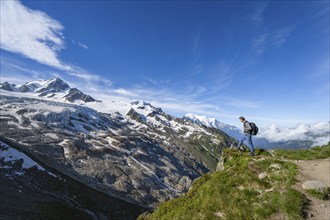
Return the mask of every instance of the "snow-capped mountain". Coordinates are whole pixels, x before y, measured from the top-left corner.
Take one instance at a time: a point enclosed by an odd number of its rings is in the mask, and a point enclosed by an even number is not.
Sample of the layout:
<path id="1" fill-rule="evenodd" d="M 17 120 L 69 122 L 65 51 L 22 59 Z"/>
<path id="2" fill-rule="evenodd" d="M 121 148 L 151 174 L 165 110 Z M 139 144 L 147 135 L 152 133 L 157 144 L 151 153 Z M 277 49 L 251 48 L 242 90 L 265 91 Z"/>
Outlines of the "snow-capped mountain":
<path id="1" fill-rule="evenodd" d="M 282 127 L 277 125 L 272 125 L 267 128 L 260 128 L 258 135 L 254 139 L 255 146 L 259 147 L 268 148 L 302 148 L 314 146 L 327 144 L 330 140 L 330 122 L 323 122 L 325 123 L 305 124 L 300 124 L 293 128 Z M 202 124 L 206 126 L 216 128 L 222 131 L 238 140 L 242 137 L 243 134 L 242 130 L 234 126 L 219 122 L 219 121 L 214 118 L 209 118 L 189 113 L 184 116 L 185 119 L 190 120 L 198 124 Z"/>
<path id="2" fill-rule="evenodd" d="M 96 102 L 90 102 L 83 105 L 71 103 L 58 94 L 66 93 L 71 90 L 66 84 L 58 80 L 38 81 L 24 84 L 27 92 L 23 92 L 19 90 L 24 85 L 16 86 L 4 82 L 0 94 L 0 141 L 34 158 L 54 170 L 108 195 L 144 207 L 151 207 L 162 201 L 175 197 L 188 190 L 193 180 L 209 170 L 214 170 L 223 147 L 229 147 L 235 140 L 219 130 L 201 125 L 182 118 L 177 118 L 166 113 L 161 109 L 153 106 L 149 103 L 138 101 L 130 103 L 118 102 L 111 102 L 112 110 L 120 107 L 119 111 L 111 111 L 101 112 L 87 106 L 98 106 L 104 103 Z M 43 93 L 47 95 L 39 96 Z"/>
<path id="3" fill-rule="evenodd" d="M 66 101 L 74 103 L 78 103 L 95 102 L 96 100 L 90 96 L 85 94 L 79 90 L 75 88 L 71 88 L 67 83 L 62 80 L 58 78 L 55 78 L 47 80 L 40 80 L 28 82 L 20 85 L 11 84 L 7 82 L 0 83 L 0 89 L 13 92 L 17 92 L 30 94 L 51 99 L 57 101 Z"/>
<path id="4" fill-rule="evenodd" d="M 184 119 L 193 121 L 195 123 L 204 125 L 208 127 L 211 127 L 219 129 L 227 134 L 232 137 L 238 140 L 239 139 L 241 138 L 243 134 L 241 130 L 238 128 L 234 126 L 226 124 L 226 123 L 219 122 L 217 119 L 213 118 L 209 118 L 205 116 L 195 115 L 197 114 L 188 113 L 183 117 Z"/>

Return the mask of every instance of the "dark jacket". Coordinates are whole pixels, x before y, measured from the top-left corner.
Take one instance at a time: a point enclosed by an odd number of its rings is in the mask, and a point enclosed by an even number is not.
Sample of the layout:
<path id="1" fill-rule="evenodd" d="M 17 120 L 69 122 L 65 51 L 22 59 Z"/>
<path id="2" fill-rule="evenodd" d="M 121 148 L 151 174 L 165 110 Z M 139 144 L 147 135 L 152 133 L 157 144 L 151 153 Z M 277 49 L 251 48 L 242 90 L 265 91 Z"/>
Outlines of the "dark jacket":
<path id="1" fill-rule="evenodd" d="M 252 129 L 253 131 L 252 127 L 251 127 L 249 122 L 247 121 L 245 121 L 243 125 L 244 131 L 244 133 L 248 134 L 252 134 Z"/>

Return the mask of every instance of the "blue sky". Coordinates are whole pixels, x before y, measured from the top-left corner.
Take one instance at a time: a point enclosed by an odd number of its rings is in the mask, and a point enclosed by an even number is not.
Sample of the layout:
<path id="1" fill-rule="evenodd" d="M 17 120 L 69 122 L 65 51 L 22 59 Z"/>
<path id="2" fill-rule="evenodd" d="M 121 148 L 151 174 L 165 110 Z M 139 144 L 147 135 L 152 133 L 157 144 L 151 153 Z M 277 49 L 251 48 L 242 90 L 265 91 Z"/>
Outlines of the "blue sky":
<path id="1" fill-rule="evenodd" d="M 17 83 L 37 79 L 45 79 L 56 76 L 68 81 L 70 85 L 75 86 L 96 97 L 115 96 L 124 100 L 146 100 L 178 117 L 190 112 L 216 118 L 230 124 L 239 125 L 238 118 L 241 114 L 263 126 L 274 124 L 292 126 L 298 123 L 329 121 L 329 1 L 323 1 L 129 1 L 1 1 L 1 80 Z"/>

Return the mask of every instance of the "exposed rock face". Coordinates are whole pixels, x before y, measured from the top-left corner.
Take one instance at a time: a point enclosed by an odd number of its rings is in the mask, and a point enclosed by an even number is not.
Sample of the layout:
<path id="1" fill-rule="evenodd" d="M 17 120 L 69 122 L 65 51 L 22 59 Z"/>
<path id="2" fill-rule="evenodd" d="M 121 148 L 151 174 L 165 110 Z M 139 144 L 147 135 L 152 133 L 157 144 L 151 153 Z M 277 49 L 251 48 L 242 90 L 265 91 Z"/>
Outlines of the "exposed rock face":
<path id="1" fill-rule="evenodd" d="M 96 101 L 95 99 L 90 96 L 83 93 L 79 90 L 75 88 L 73 88 L 69 90 L 67 95 L 64 96 L 66 100 L 68 100 L 70 102 L 74 102 L 78 100 L 80 100 L 86 102 L 92 102 Z"/>
<path id="2" fill-rule="evenodd" d="M 224 170 L 224 158 L 225 157 L 221 156 L 218 162 L 216 169 L 216 171 L 220 171 Z"/>
<path id="3" fill-rule="evenodd" d="M 29 88 L 25 83 L 24 85 L 23 85 L 19 88 L 20 92 L 24 93 L 29 92 L 31 92 L 30 86 Z"/>
<path id="4" fill-rule="evenodd" d="M 3 94 L 0 98 L 0 139 L 5 142 L 30 155 L 55 170 L 99 191 L 103 192 L 112 197 L 119 198 L 127 202 L 150 207 L 160 202 L 177 196 L 187 191 L 193 180 L 209 170 L 215 170 L 222 148 L 230 146 L 234 140 L 219 130 L 205 127 L 192 122 L 176 118 L 165 113 L 160 109 L 145 103 L 138 103 L 132 104 L 132 111 L 124 117 L 118 113 L 110 114 L 100 113 L 90 108 L 73 104 L 46 101 L 30 98 L 20 98 Z"/>
<path id="5" fill-rule="evenodd" d="M 7 82 L 2 83 L 4 84 L 0 84 L 0 89 L 2 89 L 8 91 L 13 91 L 13 89 L 11 85 Z M 15 86 L 14 84 L 13 86 Z"/>
<path id="6" fill-rule="evenodd" d="M 135 219 L 138 215 L 147 209 L 139 206 L 107 195 L 89 187 L 65 175 L 54 170 L 49 171 L 49 167 L 40 164 L 27 155 L 11 147 L 0 142 L 0 195 L 0 219 L 97 219 Z"/>

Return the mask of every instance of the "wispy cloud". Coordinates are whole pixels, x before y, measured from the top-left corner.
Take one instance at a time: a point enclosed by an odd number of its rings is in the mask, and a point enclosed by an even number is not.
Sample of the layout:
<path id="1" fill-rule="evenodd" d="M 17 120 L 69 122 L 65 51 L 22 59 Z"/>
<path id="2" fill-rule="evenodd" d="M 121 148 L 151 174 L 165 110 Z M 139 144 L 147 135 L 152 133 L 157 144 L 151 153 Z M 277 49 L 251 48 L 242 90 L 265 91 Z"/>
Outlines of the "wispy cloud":
<path id="1" fill-rule="evenodd" d="M 268 34 L 266 33 L 264 33 L 258 36 L 254 39 L 253 38 L 252 45 L 252 49 L 255 51 L 256 55 L 261 55 L 265 52 L 265 48 L 268 36 Z"/>
<path id="2" fill-rule="evenodd" d="M 254 101 L 242 100 L 231 98 L 231 100 L 225 103 L 226 105 L 235 107 L 240 108 L 249 108 L 253 109 L 257 108 L 261 108 L 263 106 L 258 102 Z"/>
<path id="3" fill-rule="evenodd" d="M 276 46 L 276 47 L 280 47 L 285 43 L 287 39 L 290 35 L 292 30 L 291 28 L 286 27 L 277 30 L 272 33 L 272 37 L 271 40 L 272 44 Z"/>
<path id="4" fill-rule="evenodd" d="M 251 43 L 251 47 L 257 57 L 263 55 L 270 46 L 274 46 L 278 48 L 283 46 L 287 40 L 290 36 L 293 29 L 289 27 L 284 27 L 268 32 L 264 32 L 258 35 L 253 39 Z"/>
<path id="5" fill-rule="evenodd" d="M 324 18 L 326 18 L 328 22 L 329 19 L 330 5 L 329 1 L 313 1 L 312 3 L 311 1 L 311 6 L 314 10 L 315 11 L 314 16 Z"/>
<path id="6" fill-rule="evenodd" d="M 15 1 L 0 1 L 1 23 L 1 30 L 0 34 L 1 38 L 1 43 L 0 45 L 1 49 L 24 56 L 37 62 L 57 69 L 65 72 L 73 76 L 88 80 L 101 80 L 100 76 L 92 74 L 80 67 L 66 63 L 60 59 L 59 52 L 65 48 L 65 39 L 63 35 L 64 26 L 58 21 L 50 17 L 42 11 L 29 9 L 19 1 L 13 0 Z M 83 47 L 88 47 L 82 43 L 78 44 Z"/>
<path id="7" fill-rule="evenodd" d="M 264 12 L 266 9 L 268 5 L 268 2 L 264 1 L 259 1 L 256 8 L 251 14 L 250 13 L 247 17 L 252 23 L 255 26 L 260 26 L 264 24 L 264 15 L 263 17 Z"/>
<path id="8" fill-rule="evenodd" d="M 267 23 L 265 22 L 264 15 L 265 10 L 267 9 L 268 4 L 267 0 L 263 2 L 258 2 L 256 8 L 252 13 L 247 16 L 247 18 L 255 29 L 255 35 L 251 42 L 251 48 L 254 52 L 256 57 L 254 57 L 253 62 L 266 52 L 268 46 L 272 45 L 277 47 L 281 47 L 287 40 L 291 33 L 293 29 L 290 27 L 283 27 L 272 30 L 269 30 Z"/>
<path id="9" fill-rule="evenodd" d="M 14 64 L 9 64 L 12 68 L 23 72 L 27 73 L 31 76 L 32 76 L 33 79 L 37 79 L 44 78 L 45 76 L 45 74 L 38 71 L 27 68 L 22 67 Z"/>
<path id="10" fill-rule="evenodd" d="M 80 46 L 80 47 L 85 49 L 89 49 L 90 48 L 86 45 L 78 41 L 78 46 Z"/>
<path id="11" fill-rule="evenodd" d="M 194 36 L 193 41 L 193 55 L 195 62 L 199 59 L 202 53 L 201 50 L 201 39 L 202 29 L 202 25 L 200 24 L 198 24 L 197 30 Z"/>

